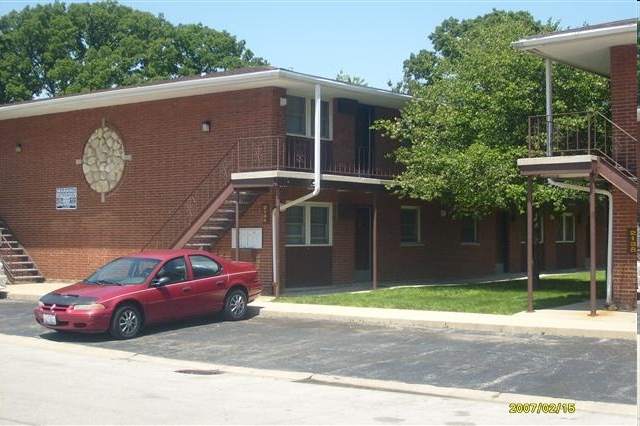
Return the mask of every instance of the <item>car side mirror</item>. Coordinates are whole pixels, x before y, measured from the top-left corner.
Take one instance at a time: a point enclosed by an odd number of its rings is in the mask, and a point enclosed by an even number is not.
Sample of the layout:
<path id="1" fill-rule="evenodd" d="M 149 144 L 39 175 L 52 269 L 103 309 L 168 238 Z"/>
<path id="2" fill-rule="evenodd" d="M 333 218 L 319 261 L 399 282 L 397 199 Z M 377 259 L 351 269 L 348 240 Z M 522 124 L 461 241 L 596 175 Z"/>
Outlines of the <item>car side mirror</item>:
<path id="1" fill-rule="evenodd" d="M 153 287 L 160 287 L 165 285 L 170 282 L 170 277 L 164 276 L 157 278 L 157 277 L 152 280 L 150 285 Z"/>

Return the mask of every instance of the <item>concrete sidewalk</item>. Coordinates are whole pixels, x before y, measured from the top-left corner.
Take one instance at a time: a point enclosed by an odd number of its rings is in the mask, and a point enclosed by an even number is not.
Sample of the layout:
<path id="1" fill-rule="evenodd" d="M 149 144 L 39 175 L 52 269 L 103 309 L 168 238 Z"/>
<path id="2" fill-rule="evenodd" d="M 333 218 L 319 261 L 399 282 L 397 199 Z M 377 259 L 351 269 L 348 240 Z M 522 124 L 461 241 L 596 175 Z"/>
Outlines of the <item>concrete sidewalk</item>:
<path id="1" fill-rule="evenodd" d="M 348 321 L 395 325 L 418 326 L 434 328 L 447 328 L 519 334 L 552 335 L 637 340 L 637 312 L 607 311 L 604 307 L 604 301 L 598 301 L 599 308 L 594 316 L 590 316 L 589 306 L 588 302 L 551 309 L 539 310 L 531 313 L 521 312 L 511 315 L 479 314 L 451 312 L 407 310 L 282 303 L 274 301 L 273 297 L 263 296 L 251 304 L 254 308 L 259 308 L 261 316 L 270 316 Z M 67 282 L 47 282 L 47 283 L 7 285 L 0 293 L 4 293 L 8 299 L 31 300 L 35 302 L 43 295 L 68 284 Z"/>

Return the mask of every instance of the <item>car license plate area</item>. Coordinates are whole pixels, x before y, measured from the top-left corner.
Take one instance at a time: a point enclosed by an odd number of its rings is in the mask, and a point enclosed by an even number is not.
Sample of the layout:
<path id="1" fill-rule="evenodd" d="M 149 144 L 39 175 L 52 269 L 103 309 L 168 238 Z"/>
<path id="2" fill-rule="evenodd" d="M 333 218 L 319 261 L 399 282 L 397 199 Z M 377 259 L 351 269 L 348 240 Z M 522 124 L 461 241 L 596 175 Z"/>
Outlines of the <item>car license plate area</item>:
<path id="1" fill-rule="evenodd" d="M 47 313 L 43 314 L 43 323 L 47 325 L 56 325 L 57 323 L 55 314 L 45 314 Z"/>

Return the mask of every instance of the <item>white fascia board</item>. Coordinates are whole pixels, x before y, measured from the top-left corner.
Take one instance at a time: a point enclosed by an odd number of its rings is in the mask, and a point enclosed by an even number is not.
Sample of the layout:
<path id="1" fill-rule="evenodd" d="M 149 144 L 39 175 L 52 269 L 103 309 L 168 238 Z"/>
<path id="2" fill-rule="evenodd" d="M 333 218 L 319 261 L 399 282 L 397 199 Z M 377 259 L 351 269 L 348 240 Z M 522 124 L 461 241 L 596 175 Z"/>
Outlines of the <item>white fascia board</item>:
<path id="1" fill-rule="evenodd" d="M 170 81 L 133 87 L 127 87 L 82 94 L 10 104 L 0 106 L 0 120 L 4 120 L 79 110 L 98 108 L 199 95 L 274 86 L 289 89 L 301 84 L 307 89 L 319 84 L 332 90 L 326 95 L 336 97 L 345 97 L 352 96 L 369 102 L 373 105 L 385 106 L 400 109 L 411 97 L 384 90 L 352 85 L 340 82 L 279 69 L 273 69 L 248 73 Z"/>
<path id="2" fill-rule="evenodd" d="M 576 40 L 583 40 L 593 38 L 609 37 L 619 35 L 626 35 L 625 40 L 632 44 L 636 43 L 636 23 L 629 23 L 623 25 L 608 27 L 607 26 L 582 29 L 570 30 L 530 37 L 511 43 L 515 48 L 523 50 L 529 50 L 537 48 L 543 45 L 558 43 L 564 43 Z"/>

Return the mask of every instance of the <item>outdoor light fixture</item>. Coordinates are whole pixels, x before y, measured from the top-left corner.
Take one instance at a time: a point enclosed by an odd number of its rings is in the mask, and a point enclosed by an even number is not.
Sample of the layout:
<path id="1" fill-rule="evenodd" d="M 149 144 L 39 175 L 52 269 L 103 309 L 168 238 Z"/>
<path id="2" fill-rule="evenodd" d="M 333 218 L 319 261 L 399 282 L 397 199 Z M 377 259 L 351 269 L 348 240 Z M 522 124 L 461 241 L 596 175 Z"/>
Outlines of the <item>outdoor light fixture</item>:
<path id="1" fill-rule="evenodd" d="M 211 126 L 210 121 L 203 121 L 202 124 L 202 132 L 207 133 L 211 132 L 210 131 Z"/>
<path id="2" fill-rule="evenodd" d="M 22 145 L 19 143 L 15 144 L 15 145 L 14 149 L 16 153 L 21 153 L 22 151 Z"/>

